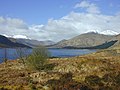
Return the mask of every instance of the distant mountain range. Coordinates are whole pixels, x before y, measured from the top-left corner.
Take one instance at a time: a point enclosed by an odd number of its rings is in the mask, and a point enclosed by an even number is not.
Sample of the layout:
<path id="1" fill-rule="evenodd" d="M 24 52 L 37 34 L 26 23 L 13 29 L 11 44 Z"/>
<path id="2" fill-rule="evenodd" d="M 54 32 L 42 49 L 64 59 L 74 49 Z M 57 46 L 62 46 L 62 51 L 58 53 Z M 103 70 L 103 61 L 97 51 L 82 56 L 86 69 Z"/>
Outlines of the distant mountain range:
<path id="1" fill-rule="evenodd" d="M 52 45 L 55 44 L 55 43 L 49 40 L 45 41 L 41 41 L 29 39 L 25 39 L 21 38 L 23 39 L 18 38 L 14 39 L 16 38 L 9 38 L 11 41 L 24 44 L 25 45 L 32 47 L 35 47 L 40 45 L 44 46 L 48 45 Z"/>
<path id="2" fill-rule="evenodd" d="M 50 40 L 40 41 L 31 39 L 28 37 L 24 35 L 17 35 L 9 36 L 5 34 L 2 35 L 8 38 L 13 42 L 15 42 L 27 45 L 27 46 L 34 47 L 41 45 L 43 45 L 43 46 L 55 44 L 56 43 Z"/>
<path id="3" fill-rule="evenodd" d="M 0 47 L 5 47 L 12 48 L 19 47 L 23 47 L 32 48 L 28 46 L 20 43 L 14 42 L 11 41 L 11 40 L 4 36 L 0 35 Z"/>
<path id="4" fill-rule="evenodd" d="M 119 44 L 120 44 L 119 40 L 120 42 L 120 35 L 106 35 L 93 32 L 89 32 L 89 33 L 82 34 L 73 38 L 72 38 L 68 40 L 63 40 L 53 45 L 47 47 L 52 48 L 73 48 L 88 49 L 102 49 L 110 47 L 118 43 Z"/>
<path id="5" fill-rule="evenodd" d="M 49 41 L 40 41 L 28 39 L 24 38 L 26 39 L 22 38 L 16 38 L 6 37 L 2 35 L 0 35 L 0 47 L 12 47 L 10 48 L 19 47 L 29 47 L 27 48 L 35 47 L 40 45 L 47 46 L 45 45 L 50 45 L 54 44 L 54 42 L 47 40 Z"/>
<path id="6" fill-rule="evenodd" d="M 41 45 L 45 46 L 49 48 L 72 48 L 87 49 L 103 49 L 115 46 L 120 44 L 120 34 L 117 34 L 119 33 L 112 31 L 109 30 L 99 33 L 95 31 L 94 32 L 90 32 L 79 35 L 68 40 L 62 40 L 56 43 L 52 41 L 48 40 L 49 41 L 41 41 L 29 39 L 24 36 L 25 37 L 18 35 L 23 38 L 19 38 L 17 34 L 17 36 L 13 38 L 14 37 L 8 37 L 10 38 L 0 35 L 0 47 L 35 47 Z M 106 35 L 103 33 L 106 33 L 110 35 Z"/>

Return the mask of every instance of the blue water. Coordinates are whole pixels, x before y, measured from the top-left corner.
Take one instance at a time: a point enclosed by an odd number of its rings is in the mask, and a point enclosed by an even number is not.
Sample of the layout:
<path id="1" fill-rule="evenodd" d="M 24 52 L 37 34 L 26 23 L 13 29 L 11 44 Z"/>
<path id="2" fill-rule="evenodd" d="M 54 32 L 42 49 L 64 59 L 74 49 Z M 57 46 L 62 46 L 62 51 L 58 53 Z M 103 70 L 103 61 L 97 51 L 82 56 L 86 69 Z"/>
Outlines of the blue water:
<path id="1" fill-rule="evenodd" d="M 91 53 L 94 52 L 96 52 L 96 50 L 80 49 L 49 49 L 50 53 L 51 51 L 51 56 L 56 57 L 69 57 L 78 56 Z"/>
<path id="2" fill-rule="evenodd" d="M 82 55 L 91 53 L 97 51 L 95 50 L 81 49 L 48 49 L 51 55 L 51 57 L 70 57 Z M 3 62 L 3 58 L 5 58 L 5 52 L 6 54 L 7 59 L 12 60 L 14 60 L 18 58 L 18 56 L 16 52 L 17 52 L 16 49 L 11 48 L 3 49 L 5 48 L 0 48 L 0 63 Z M 25 52 L 26 50 L 26 55 L 30 54 L 32 51 L 32 49 L 26 49 Z"/>

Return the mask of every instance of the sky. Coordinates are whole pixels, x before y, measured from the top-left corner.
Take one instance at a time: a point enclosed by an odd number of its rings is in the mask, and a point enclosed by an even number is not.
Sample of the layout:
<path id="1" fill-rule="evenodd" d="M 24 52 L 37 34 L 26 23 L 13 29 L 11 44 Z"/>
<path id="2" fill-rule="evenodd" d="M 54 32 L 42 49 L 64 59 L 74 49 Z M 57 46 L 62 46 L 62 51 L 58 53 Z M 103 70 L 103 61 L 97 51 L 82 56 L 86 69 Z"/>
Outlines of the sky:
<path id="1" fill-rule="evenodd" d="M 117 33 L 120 33 L 120 0 L 0 0 L 0 34 L 7 36 L 17 37 L 21 37 L 39 40 L 41 41 L 46 40 L 59 41 L 63 39 L 68 39 L 86 32 L 93 31 L 101 32 L 101 33 L 109 30 L 113 31 Z"/>

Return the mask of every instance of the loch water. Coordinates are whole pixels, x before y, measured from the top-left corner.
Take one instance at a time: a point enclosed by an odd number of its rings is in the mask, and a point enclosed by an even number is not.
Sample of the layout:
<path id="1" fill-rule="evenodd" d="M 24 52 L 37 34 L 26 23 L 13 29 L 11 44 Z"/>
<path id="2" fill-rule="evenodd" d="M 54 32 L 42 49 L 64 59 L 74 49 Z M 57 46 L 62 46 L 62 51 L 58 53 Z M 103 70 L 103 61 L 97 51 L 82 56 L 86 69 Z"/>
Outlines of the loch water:
<path id="1" fill-rule="evenodd" d="M 61 57 L 62 58 L 67 57 L 71 57 L 78 56 L 91 53 L 94 52 L 96 52 L 96 50 L 81 49 L 58 49 L 52 48 L 47 50 L 50 52 L 51 57 Z M 17 55 L 17 49 L 13 48 L 0 48 L 0 63 L 4 61 L 3 60 L 5 57 L 10 60 L 14 60 L 20 57 Z M 33 49 L 27 49 L 26 54 L 27 55 L 31 54 L 32 50 Z"/>

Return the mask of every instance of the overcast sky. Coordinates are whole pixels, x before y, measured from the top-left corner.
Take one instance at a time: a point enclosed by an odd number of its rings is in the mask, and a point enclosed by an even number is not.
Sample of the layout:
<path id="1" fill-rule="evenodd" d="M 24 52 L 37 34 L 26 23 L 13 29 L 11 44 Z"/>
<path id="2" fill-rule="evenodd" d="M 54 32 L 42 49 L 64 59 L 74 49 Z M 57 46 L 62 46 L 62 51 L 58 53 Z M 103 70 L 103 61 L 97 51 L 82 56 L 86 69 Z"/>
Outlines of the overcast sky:
<path id="1" fill-rule="evenodd" d="M 75 36 L 86 32 L 93 31 L 104 32 L 102 31 L 111 30 L 120 33 L 120 0 L 18 0 L 0 0 L 0 34 L 8 36 L 20 36 L 27 37 L 32 39 L 41 40 L 48 40 L 59 41 L 63 39 L 68 39 Z"/>

